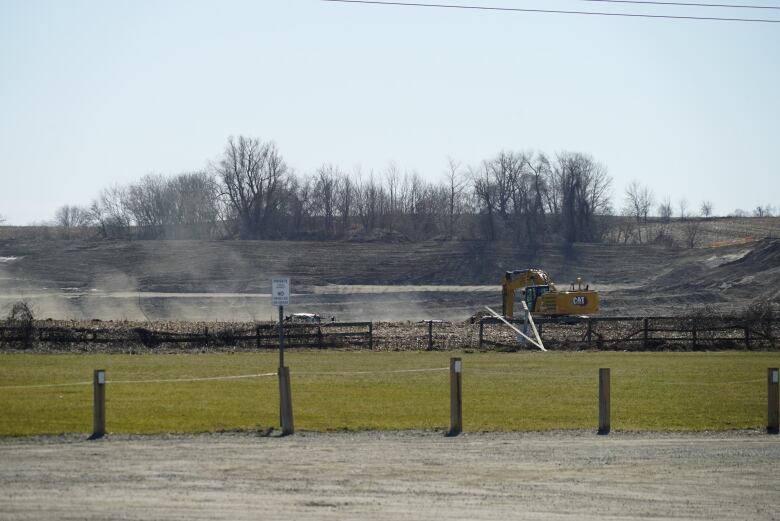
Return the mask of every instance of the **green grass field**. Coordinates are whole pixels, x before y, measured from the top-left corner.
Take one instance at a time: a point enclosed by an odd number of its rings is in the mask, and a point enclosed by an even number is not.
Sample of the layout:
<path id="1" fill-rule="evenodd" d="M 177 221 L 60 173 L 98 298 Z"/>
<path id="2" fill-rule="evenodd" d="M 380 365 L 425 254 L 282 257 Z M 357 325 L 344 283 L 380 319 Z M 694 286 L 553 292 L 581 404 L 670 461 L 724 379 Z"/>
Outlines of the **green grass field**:
<path id="1" fill-rule="evenodd" d="M 612 368 L 612 430 L 692 431 L 762 428 L 766 425 L 766 368 L 780 366 L 780 353 L 399 353 L 292 351 L 285 357 L 291 371 L 296 430 L 445 429 L 449 422 L 449 356 L 463 357 L 464 430 L 469 431 L 596 429 L 598 367 Z M 274 372 L 278 356 L 271 353 L 143 355 L 0 355 L 0 436 L 91 432 L 92 384 L 51 387 L 26 387 L 91 381 L 93 369 L 107 369 L 107 430 L 116 433 L 198 432 L 228 430 L 259 430 L 278 425 L 278 390 L 276 377 L 180 382 L 117 383 L 123 381 L 197 378 Z M 435 369 L 423 372 L 401 372 L 419 369 Z"/>

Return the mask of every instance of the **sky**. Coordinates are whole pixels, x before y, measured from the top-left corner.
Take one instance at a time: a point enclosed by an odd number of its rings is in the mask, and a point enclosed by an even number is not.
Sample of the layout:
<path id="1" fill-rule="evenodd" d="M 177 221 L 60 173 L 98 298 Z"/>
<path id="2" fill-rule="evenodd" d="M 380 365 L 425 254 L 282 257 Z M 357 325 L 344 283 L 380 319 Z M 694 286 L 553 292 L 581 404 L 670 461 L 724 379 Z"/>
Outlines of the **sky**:
<path id="1" fill-rule="evenodd" d="M 780 208 L 780 24 L 669 20 L 353 4 L 309 0 L 199 1 L 80 1 L 0 0 L 0 214 L 12 225 L 49 221 L 63 204 L 87 205 L 105 187 L 128 184 L 149 173 L 171 175 L 205 168 L 219 157 L 229 136 L 244 135 L 275 142 L 289 165 L 299 174 L 308 174 L 326 162 L 348 171 L 381 172 L 391 162 L 433 181 L 443 179 L 449 157 L 473 167 L 503 150 L 588 153 L 605 166 L 613 179 L 614 205 L 621 207 L 626 185 L 635 180 L 651 188 L 657 198 L 685 199 L 696 209 L 702 200 L 712 201 L 716 216 L 767 204 Z M 780 19 L 780 10 L 627 5 L 569 0 L 462 0 L 462 4 L 501 7 Z M 780 1 L 744 0 L 751 5 L 780 6 Z"/>

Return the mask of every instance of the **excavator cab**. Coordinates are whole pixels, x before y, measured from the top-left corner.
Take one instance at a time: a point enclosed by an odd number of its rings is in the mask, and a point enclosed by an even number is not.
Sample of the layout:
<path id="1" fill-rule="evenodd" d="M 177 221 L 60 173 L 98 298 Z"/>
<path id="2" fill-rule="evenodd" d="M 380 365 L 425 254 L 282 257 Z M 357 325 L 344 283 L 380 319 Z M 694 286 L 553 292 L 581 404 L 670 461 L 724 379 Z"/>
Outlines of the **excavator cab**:
<path id="1" fill-rule="evenodd" d="M 527 306 L 530 311 L 536 311 L 536 302 L 539 297 L 551 291 L 549 285 L 538 285 L 536 286 L 530 286 L 526 287 L 524 291 L 525 299 Z"/>

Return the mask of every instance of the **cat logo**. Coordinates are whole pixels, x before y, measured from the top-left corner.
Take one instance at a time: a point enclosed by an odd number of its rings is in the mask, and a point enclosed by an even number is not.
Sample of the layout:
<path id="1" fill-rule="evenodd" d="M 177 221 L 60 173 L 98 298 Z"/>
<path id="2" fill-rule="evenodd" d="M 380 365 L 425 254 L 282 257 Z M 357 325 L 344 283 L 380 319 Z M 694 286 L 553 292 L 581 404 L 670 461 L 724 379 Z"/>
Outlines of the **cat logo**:
<path id="1" fill-rule="evenodd" d="M 578 306 L 584 306 L 587 304 L 587 300 L 585 296 L 576 296 L 572 298 L 572 304 Z"/>

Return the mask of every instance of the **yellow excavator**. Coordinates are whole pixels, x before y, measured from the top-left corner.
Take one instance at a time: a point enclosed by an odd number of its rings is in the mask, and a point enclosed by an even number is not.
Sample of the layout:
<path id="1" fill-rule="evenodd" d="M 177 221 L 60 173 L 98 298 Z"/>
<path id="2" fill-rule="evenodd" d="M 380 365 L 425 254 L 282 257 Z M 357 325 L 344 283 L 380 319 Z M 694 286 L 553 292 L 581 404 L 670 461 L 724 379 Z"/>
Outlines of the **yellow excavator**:
<path id="1" fill-rule="evenodd" d="M 531 268 L 523 270 L 507 271 L 502 281 L 502 316 L 509 318 L 513 317 L 514 302 L 516 290 L 521 289 L 521 295 L 525 301 L 530 312 L 550 316 L 587 315 L 597 313 L 599 309 L 599 293 L 586 286 L 583 290 L 581 278 L 577 279 L 577 289 L 574 282 L 569 290 L 559 291 L 548 274 L 540 269 Z"/>

